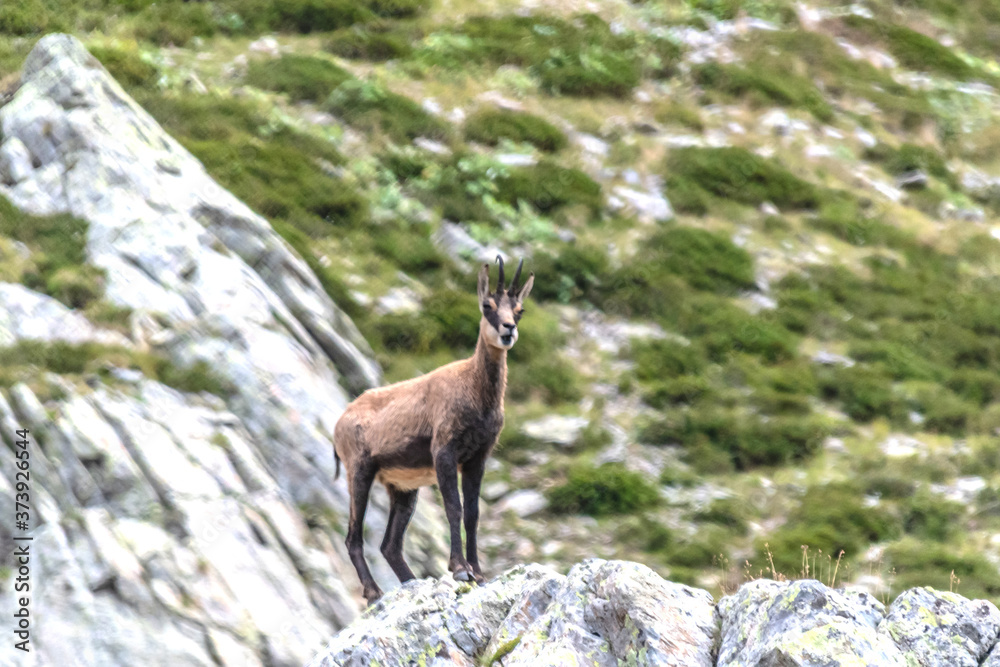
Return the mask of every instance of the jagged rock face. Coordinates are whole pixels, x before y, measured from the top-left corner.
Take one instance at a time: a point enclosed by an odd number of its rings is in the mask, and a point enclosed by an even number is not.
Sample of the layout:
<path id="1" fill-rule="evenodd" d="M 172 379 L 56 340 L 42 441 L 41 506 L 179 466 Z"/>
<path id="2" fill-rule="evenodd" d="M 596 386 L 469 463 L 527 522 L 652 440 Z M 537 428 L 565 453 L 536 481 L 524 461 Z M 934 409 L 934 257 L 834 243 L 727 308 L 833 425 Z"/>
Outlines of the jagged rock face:
<path id="1" fill-rule="evenodd" d="M 92 387 L 49 374 L 31 388 L 22 384 L 0 393 L 0 427 L 7 446 L 16 428 L 31 429 L 34 578 L 33 652 L 17 665 L 302 665 L 358 613 L 357 579 L 341 541 L 348 508 L 345 480 L 333 483 L 334 459 L 329 434 L 348 400 L 347 388 L 357 390 L 379 382 L 379 371 L 358 331 L 322 290 L 315 276 L 267 223 L 210 179 L 200 164 L 138 107 L 75 38 L 54 34 L 40 40 L 24 66 L 22 87 L 0 111 L 0 192 L 20 208 L 39 215 L 66 211 L 89 222 L 88 259 L 107 271 L 107 299 L 134 309 L 131 337 L 100 329 L 54 300 L 18 285 L 0 284 L 0 345 L 30 339 L 100 342 L 141 349 L 155 347 L 180 366 L 203 359 L 236 389 L 230 398 L 180 393 L 126 368 L 112 373 L 117 381 Z M 442 573 L 445 531 L 435 502 L 421 502 L 408 535 L 407 556 L 419 575 Z M 385 496 L 376 492 L 368 516 L 371 561 L 380 584 L 396 582 L 377 552 L 387 507 Z M 10 517 L 14 510 L 10 478 L 0 477 L 0 510 Z M 9 524 L 0 525 L 0 545 L 11 554 Z M 12 609 L 11 588 L 3 587 L 0 608 Z"/>
<path id="2" fill-rule="evenodd" d="M 713 610 L 710 593 L 664 581 L 647 567 L 636 563 L 595 559 L 576 565 L 565 577 L 538 565 L 515 567 L 485 585 L 473 589 L 447 578 L 411 582 L 387 595 L 360 620 L 337 636 L 326 650 L 312 662 L 312 667 L 427 664 L 473 666 L 479 664 L 521 665 L 534 667 L 609 666 L 633 664 L 695 667 L 712 665 Z"/>
<path id="3" fill-rule="evenodd" d="M 447 579 L 412 581 L 388 595 L 336 638 L 312 663 L 311 667 L 378 665 L 531 665 L 614 665 L 754 667 L 843 667 L 864 665 L 920 667 L 1000 665 L 995 648 L 1000 632 L 1000 611 L 992 603 L 926 588 L 907 590 L 887 609 L 868 593 L 830 588 L 815 580 L 789 581 L 752 580 L 714 606 L 708 592 L 664 581 L 642 564 L 594 559 L 575 566 L 565 577 L 538 565 L 518 566 L 480 587 L 470 588 Z"/>

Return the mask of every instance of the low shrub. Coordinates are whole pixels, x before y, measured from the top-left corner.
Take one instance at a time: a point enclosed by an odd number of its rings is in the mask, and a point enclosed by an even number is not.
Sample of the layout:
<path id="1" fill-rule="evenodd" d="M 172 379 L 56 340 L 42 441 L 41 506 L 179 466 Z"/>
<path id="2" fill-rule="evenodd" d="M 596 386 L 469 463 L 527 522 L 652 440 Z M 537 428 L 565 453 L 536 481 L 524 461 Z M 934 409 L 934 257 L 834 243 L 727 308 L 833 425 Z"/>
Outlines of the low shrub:
<path id="1" fill-rule="evenodd" d="M 757 539 L 756 564 L 768 563 L 764 542 L 768 544 L 776 570 L 788 576 L 798 576 L 802 570 L 802 545 L 808 546 L 810 553 L 821 552 L 836 559 L 841 551 L 849 558 L 856 557 L 872 542 L 883 541 L 897 537 L 901 530 L 899 521 L 883 508 L 865 506 L 859 488 L 852 484 L 833 483 L 808 488 L 798 507 L 792 511 L 787 522 L 771 534 Z"/>
<path id="2" fill-rule="evenodd" d="M 160 46 L 176 45 L 183 46 L 196 37 L 212 37 L 220 28 L 212 12 L 212 8 L 208 3 L 196 2 L 167 2 L 151 3 L 138 16 L 135 23 L 134 33 L 137 40 L 151 42 Z"/>
<path id="3" fill-rule="evenodd" d="M 876 218 L 866 217 L 859 208 L 856 201 L 849 197 L 840 196 L 828 198 L 824 201 L 817 215 L 808 219 L 807 224 L 812 228 L 829 233 L 855 246 L 888 245 L 898 245 L 909 238 L 905 232 Z"/>
<path id="4" fill-rule="evenodd" d="M 369 133 L 379 133 L 398 143 L 408 143 L 420 136 L 443 141 L 449 137 L 449 125 L 425 111 L 419 104 L 406 97 L 387 90 L 376 84 L 355 79 L 349 79 L 340 85 L 330 94 L 325 105 L 328 110 L 356 128 Z"/>
<path id="5" fill-rule="evenodd" d="M 596 213 L 603 207 L 603 198 L 600 185 L 580 170 L 561 166 L 548 160 L 544 160 L 533 166 L 511 169 L 508 176 L 497 180 L 497 199 L 514 206 L 523 201 L 542 213 L 548 213 L 567 205 L 581 205 Z"/>
<path id="6" fill-rule="evenodd" d="M 208 95 L 173 97 L 159 96 L 139 96 L 143 106 L 194 155 L 199 158 L 213 177 L 256 211 L 269 218 L 286 221 L 310 236 L 316 237 L 368 223 L 368 205 L 364 197 L 345 183 L 326 174 L 320 166 L 320 161 L 338 164 L 344 160 L 329 143 L 285 128 L 270 132 L 266 140 L 261 138 L 262 129 L 269 127 L 268 119 L 249 102 Z"/>
<path id="7" fill-rule="evenodd" d="M 328 52 L 344 58 L 374 61 L 385 61 L 409 56 L 413 50 L 409 43 L 419 37 L 419 32 L 396 29 L 396 25 L 375 23 L 343 28 L 332 33 L 323 46 Z"/>
<path id="8" fill-rule="evenodd" d="M 914 536 L 939 542 L 948 542 L 959 529 L 959 521 L 964 512 L 964 506 L 928 492 L 924 492 L 905 498 L 902 509 L 902 522 L 905 532 Z"/>
<path id="9" fill-rule="evenodd" d="M 732 498 L 715 499 L 707 508 L 694 513 L 692 518 L 698 522 L 715 524 L 719 525 L 736 534 L 743 535 L 749 530 L 747 505 L 744 501 Z"/>
<path id="10" fill-rule="evenodd" d="M 752 289 L 755 284 L 752 258 L 746 251 L 736 246 L 724 235 L 692 227 L 677 226 L 668 228 L 650 238 L 644 252 L 653 254 L 663 269 L 684 278 L 693 288 L 722 293 L 730 293 L 743 289 Z"/>
<path id="11" fill-rule="evenodd" d="M 551 152 L 559 151 L 567 145 L 567 139 L 564 133 L 546 120 L 525 112 L 486 108 L 471 115 L 465 122 L 464 131 L 466 140 L 493 146 L 498 145 L 502 139 L 532 144 L 540 150 Z"/>
<path id="12" fill-rule="evenodd" d="M 83 308 L 102 297 L 104 290 L 104 271 L 87 263 L 86 251 L 88 222 L 65 214 L 49 216 L 32 216 L 13 206 L 7 199 L 0 197 L 0 235 L 26 244 L 32 251 L 31 262 L 25 266 L 21 278 L 26 286 L 55 298 L 72 308 Z"/>
<path id="13" fill-rule="evenodd" d="M 306 33 L 331 31 L 370 19 L 372 15 L 367 3 L 348 0 L 230 0 L 226 3 L 228 9 L 237 14 L 252 32 L 262 32 L 273 30 Z"/>
<path id="14" fill-rule="evenodd" d="M 644 69 L 652 76 L 669 76 L 681 53 L 674 43 L 664 39 L 641 39 L 633 34 L 615 34 L 603 20 L 592 14 L 575 17 L 572 21 L 550 16 L 473 16 L 455 28 L 430 36 L 414 56 L 424 64 L 462 70 L 470 64 L 511 65 L 529 69 L 545 90 L 553 94 L 586 96 L 625 95 L 637 84 Z"/>
<path id="15" fill-rule="evenodd" d="M 611 463 L 598 466 L 587 464 L 576 464 L 568 472 L 566 482 L 548 490 L 547 495 L 552 511 L 559 513 L 579 513 L 598 516 L 632 513 L 656 505 L 659 500 L 658 490 L 641 474 L 629 470 L 620 464 Z"/>
<path id="16" fill-rule="evenodd" d="M 334 88 L 353 77 L 348 72 L 328 61 L 319 57 L 285 54 L 278 58 L 251 61 L 246 74 L 246 83 L 259 88 L 287 94 L 292 101 L 318 101 L 326 99 Z"/>
<path id="17" fill-rule="evenodd" d="M 839 401 L 841 408 L 852 420 L 863 423 L 869 422 L 878 417 L 884 417 L 894 423 L 903 423 L 908 412 L 905 402 L 893 389 L 892 379 L 884 371 L 860 366 L 831 370 L 821 374 L 821 387 L 825 397 Z"/>
<path id="18" fill-rule="evenodd" d="M 684 375 L 655 381 L 649 384 L 642 394 L 643 401 L 654 408 L 661 409 L 671 405 L 692 403 L 710 393 L 712 388 L 709 380 L 697 375 Z"/>
<path id="19" fill-rule="evenodd" d="M 641 441 L 652 445 L 679 444 L 703 459 L 706 453 L 697 450 L 705 447 L 728 458 L 739 471 L 762 465 L 780 465 L 805 458 L 817 451 L 829 431 L 825 424 L 815 417 L 794 415 L 763 418 L 758 416 L 744 416 L 731 411 L 710 407 L 697 407 L 686 411 L 670 412 L 666 416 L 650 422 L 640 429 L 638 436 Z"/>
<path id="20" fill-rule="evenodd" d="M 710 90 L 719 92 L 731 98 L 745 98 L 756 107 L 779 106 L 805 109 L 822 122 L 829 122 L 833 116 L 833 111 L 813 82 L 807 78 L 785 71 L 776 71 L 761 63 L 753 63 L 743 66 L 712 62 L 694 67 L 692 74 L 695 82 Z"/>
<path id="21" fill-rule="evenodd" d="M 961 547 L 953 542 L 945 544 L 908 538 L 887 546 L 885 553 L 885 565 L 894 571 L 894 590 L 906 590 L 912 587 L 932 586 L 940 590 L 956 588 L 952 576 L 960 580 L 957 589 L 958 593 L 969 598 L 992 599 L 1000 594 L 1000 575 L 994 565 L 976 550 Z"/>
<path id="22" fill-rule="evenodd" d="M 438 270 L 444 265 L 444 257 L 430 239 L 430 232 L 426 225 L 414 225 L 398 220 L 395 225 L 384 225 L 373 235 L 372 242 L 376 251 L 391 261 L 402 270 L 412 275 Z"/>
<path id="23" fill-rule="evenodd" d="M 108 71 L 121 85 L 127 89 L 139 87 L 145 88 L 154 87 L 159 78 L 159 73 L 156 67 L 150 63 L 143 60 L 137 48 L 130 49 L 107 46 L 90 46 L 88 50 Z"/>
<path id="24" fill-rule="evenodd" d="M 929 71 L 962 80 L 968 80 L 978 76 L 978 71 L 959 57 L 954 51 L 932 38 L 901 25 L 883 22 L 855 15 L 849 15 L 843 19 L 846 26 L 867 38 L 884 44 L 903 66 L 920 71 Z"/>
<path id="25" fill-rule="evenodd" d="M 769 201 L 784 210 L 817 208 L 822 198 L 819 188 L 793 175 L 773 160 L 763 158 L 739 147 L 706 148 L 687 147 L 672 150 L 666 161 L 666 174 L 668 191 L 674 198 L 679 190 L 684 201 L 688 202 L 693 198 L 703 203 L 713 196 L 732 200 L 751 205 L 757 205 Z"/>
<path id="26" fill-rule="evenodd" d="M 536 251 L 532 258 L 535 273 L 546 276 L 547 280 L 537 283 L 532 292 L 532 298 L 539 300 L 553 300 L 566 303 L 578 298 L 589 296 L 608 267 L 608 256 L 602 248 L 572 243 L 568 243 L 558 248 L 558 254 L 554 255 L 544 250 Z"/>
<path id="27" fill-rule="evenodd" d="M 694 345 L 684 345 L 669 339 L 633 340 L 630 351 L 630 356 L 636 366 L 636 376 L 643 381 L 657 381 L 683 375 L 697 376 L 704 369 L 708 362 L 700 348 Z"/>

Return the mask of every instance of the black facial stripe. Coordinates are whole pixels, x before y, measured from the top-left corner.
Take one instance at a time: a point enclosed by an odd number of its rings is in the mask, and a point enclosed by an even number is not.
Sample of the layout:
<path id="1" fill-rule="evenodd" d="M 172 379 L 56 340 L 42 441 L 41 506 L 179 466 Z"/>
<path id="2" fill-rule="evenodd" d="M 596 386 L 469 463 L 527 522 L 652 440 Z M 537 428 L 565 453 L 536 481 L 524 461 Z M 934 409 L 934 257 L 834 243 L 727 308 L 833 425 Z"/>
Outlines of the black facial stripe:
<path id="1" fill-rule="evenodd" d="M 484 316 L 493 328 L 498 331 L 500 330 L 500 320 L 498 310 L 497 308 L 492 308 L 485 311 Z"/>

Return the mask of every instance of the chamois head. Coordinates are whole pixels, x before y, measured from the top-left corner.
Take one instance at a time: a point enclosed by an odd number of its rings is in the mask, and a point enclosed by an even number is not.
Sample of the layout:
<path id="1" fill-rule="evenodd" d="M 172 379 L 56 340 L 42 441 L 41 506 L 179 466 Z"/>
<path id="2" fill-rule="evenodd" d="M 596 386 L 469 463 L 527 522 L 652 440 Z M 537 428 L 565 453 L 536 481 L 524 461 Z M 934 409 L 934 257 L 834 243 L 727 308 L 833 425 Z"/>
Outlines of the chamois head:
<path id="1" fill-rule="evenodd" d="M 499 272 L 496 292 L 490 292 L 489 264 L 484 264 L 479 274 L 478 283 L 478 293 L 482 318 L 480 325 L 480 334 L 490 346 L 504 350 L 512 348 L 518 337 L 517 324 L 524 313 L 523 302 L 532 289 L 534 277 L 532 272 L 525 283 L 521 286 L 520 281 L 523 259 L 519 263 L 512 281 L 509 287 L 505 287 L 504 278 L 504 265 L 502 257 L 498 256 Z"/>

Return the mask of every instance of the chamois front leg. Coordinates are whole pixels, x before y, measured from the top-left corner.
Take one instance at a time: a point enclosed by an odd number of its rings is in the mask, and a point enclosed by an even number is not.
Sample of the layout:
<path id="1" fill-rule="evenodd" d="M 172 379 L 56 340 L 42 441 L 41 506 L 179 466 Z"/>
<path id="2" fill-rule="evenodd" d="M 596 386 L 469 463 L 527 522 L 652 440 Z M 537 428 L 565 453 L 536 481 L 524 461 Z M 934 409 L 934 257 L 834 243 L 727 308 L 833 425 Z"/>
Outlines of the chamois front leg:
<path id="1" fill-rule="evenodd" d="M 479 516 L 479 500 L 481 485 L 485 469 L 485 458 L 481 457 L 463 464 L 462 472 L 462 488 L 464 507 L 464 520 L 466 535 L 466 550 L 467 560 L 472 569 L 475 580 L 479 583 L 483 583 L 485 579 L 480 568 L 477 545 L 477 535 Z"/>
<path id="2" fill-rule="evenodd" d="M 474 579 L 474 574 L 471 567 L 462 554 L 461 524 L 462 520 L 462 505 L 459 493 L 456 457 L 454 447 L 450 444 L 438 450 L 434 458 L 435 470 L 437 479 L 450 529 L 450 550 L 449 569 L 457 581 L 470 581 Z"/>

